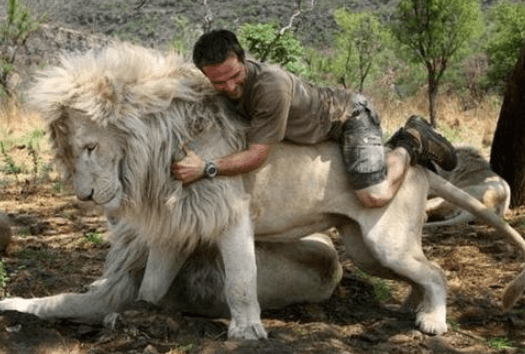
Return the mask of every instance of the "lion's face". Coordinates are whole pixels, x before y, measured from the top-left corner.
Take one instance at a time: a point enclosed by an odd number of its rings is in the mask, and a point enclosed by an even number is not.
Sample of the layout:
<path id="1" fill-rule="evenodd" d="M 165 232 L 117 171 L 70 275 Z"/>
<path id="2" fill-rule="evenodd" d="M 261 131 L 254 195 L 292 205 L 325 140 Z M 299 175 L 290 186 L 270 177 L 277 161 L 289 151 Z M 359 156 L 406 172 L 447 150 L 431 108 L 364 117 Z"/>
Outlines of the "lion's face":
<path id="1" fill-rule="evenodd" d="M 112 211 L 120 206 L 123 194 L 123 188 L 119 177 L 120 173 L 119 167 L 124 155 L 123 148 L 117 136 L 111 127 L 99 127 L 76 111 L 76 113 L 71 113 L 69 122 L 71 135 L 69 141 L 72 154 L 71 175 L 76 196 L 81 200 L 92 200 L 97 204 L 103 206 L 106 211 Z"/>

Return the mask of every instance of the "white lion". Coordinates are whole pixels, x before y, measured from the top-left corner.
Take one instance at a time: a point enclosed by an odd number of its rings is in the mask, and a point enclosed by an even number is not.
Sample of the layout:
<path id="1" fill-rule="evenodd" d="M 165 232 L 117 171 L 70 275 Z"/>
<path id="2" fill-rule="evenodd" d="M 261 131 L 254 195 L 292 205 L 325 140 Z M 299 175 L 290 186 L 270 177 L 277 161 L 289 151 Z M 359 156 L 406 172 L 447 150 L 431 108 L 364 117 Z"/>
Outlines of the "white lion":
<path id="1" fill-rule="evenodd" d="M 490 209 L 503 218 L 509 208 L 511 195 L 510 187 L 506 181 L 492 170 L 490 164 L 482 155 L 479 150 L 472 147 L 459 145 L 455 147 L 458 158 L 458 165 L 451 171 L 446 171 L 436 166 L 437 172 L 440 176 L 471 195 L 477 199 Z M 471 222 L 476 218 L 473 215 L 449 202 L 439 197 L 433 197 L 427 201 L 426 211 L 428 219 L 424 227 L 436 227 L 448 225 L 454 225 Z"/>
<path id="2" fill-rule="evenodd" d="M 88 293 L 72 293 L 32 299 L 6 299 L 0 302 L 0 310 L 12 309 L 32 313 L 44 318 L 65 317 L 81 320 L 99 320 L 137 300 L 169 306 L 177 302 L 190 308 L 210 302 L 201 313 L 223 307 L 231 316 L 228 338 L 255 339 L 267 337 L 260 318 L 260 306 L 275 300 L 277 305 L 292 301 L 308 301 L 309 293 L 318 293 L 317 299 L 328 296 L 341 276 L 331 244 L 318 235 L 302 238 L 333 226 L 337 227 L 352 260 L 370 274 L 407 281 L 413 288 L 406 304 L 416 312 L 416 324 L 424 332 L 440 334 L 446 331 L 446 282 L 442 270 L 426 258 L 420 245 L 426 198 L 429 190 L 486 220 L 525 250 L 525 243 L 519 234 L 476 200 L 433 173 L 416 166 L 409 169 L 401 189 L 389 205 L 375 209 L 363 209 L 350 189 L 338 147 L 330 143 L 309 147 L 281 144 L 275 146 L 266 164 L 259 170 L 241 177 L 204 179 L 185 187 L 169 177 L 171 158 L 180 158 L 183 145 L 206 158 L 219 158 L 243 147 L 242 134 L 200 72 L 174 54 L 162 55 L 151 50 L 126 44 L 115 44 L 102 51 L 64 58 L 61 65 L 45 70 L 33 87 L 29 100 L 38 107 L 47 121 L 56 158 L 70 175 L 78 198 L 102 205 L 110 222 L 112 245 L 103 277 Z M 224 269 L 224 279 L 218 279 L 216 268 Z M 201 275 L 202 282 L 192 276 L 193 270 Z M 254 238 L 261 243 L 255 252 Z"/>

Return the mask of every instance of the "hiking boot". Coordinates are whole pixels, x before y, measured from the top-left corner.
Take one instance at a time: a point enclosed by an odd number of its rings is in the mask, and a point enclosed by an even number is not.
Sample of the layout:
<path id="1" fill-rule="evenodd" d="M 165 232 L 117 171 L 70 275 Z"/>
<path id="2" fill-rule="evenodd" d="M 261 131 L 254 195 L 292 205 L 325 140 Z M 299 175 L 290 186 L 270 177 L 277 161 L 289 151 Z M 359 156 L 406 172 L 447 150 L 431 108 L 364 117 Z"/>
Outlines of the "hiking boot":
<path id="1" fill-rule="evenodd" d="M 434 162 L 444 170 L 449 171 L 453 170 L 457 164 L 457 156 L 454 148 L 445 138 L 432 128 L 428 122 L 420 116 L 413 115 L 407 121 L 404 127 L 397 131 L 392 137 L 387 144 L 394 147 L 402 146 L 408 151 L 411 156 L 412 163 L 418 163 L 428 168 L 430 161 Z"/>

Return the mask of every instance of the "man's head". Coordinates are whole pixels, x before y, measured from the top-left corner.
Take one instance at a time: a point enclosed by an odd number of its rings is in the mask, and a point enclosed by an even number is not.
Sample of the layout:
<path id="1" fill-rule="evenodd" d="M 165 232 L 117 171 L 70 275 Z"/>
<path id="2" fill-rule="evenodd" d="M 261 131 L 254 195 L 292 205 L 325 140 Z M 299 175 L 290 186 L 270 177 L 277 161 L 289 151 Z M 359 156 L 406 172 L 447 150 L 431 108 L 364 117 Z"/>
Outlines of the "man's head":
<path id="1" fill-rule="evenodd" d="M 232 100 L 238 100 L 242 95 L 246 77 L 245 54 L 234 33 L 227 30 L 215 30 L 210 32 L 203 34 L 194 45 L 193 56 L 193 61 L 198 68 L 205 74 L 218 92 Z"/>
<path id="2" fill-rule="evenodd" d="M 198 39 L 193 48 L 193 62 L 201 71 L 206 66 L 212 64 L 218 64 L 223 62 L 232 54 L 236 55 L 240 62 L 244 63 L 245 59 L 245 53 L 234 33 L 230 31 L 222 29 L 218 29 L 205 33 Z"/>

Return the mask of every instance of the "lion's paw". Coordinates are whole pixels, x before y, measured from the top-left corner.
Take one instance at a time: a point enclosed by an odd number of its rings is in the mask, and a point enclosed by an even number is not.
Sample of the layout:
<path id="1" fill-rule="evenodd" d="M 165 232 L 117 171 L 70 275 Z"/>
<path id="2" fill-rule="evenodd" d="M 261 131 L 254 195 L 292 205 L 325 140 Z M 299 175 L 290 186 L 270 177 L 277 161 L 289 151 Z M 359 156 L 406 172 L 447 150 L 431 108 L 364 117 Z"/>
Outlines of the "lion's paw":
<path id="1" fill-rule="evenodd" d="M 31 306 L 30 308 L 31 303 L 30 299 L 21 298 L 15 297 L 17 298 L 11 298 L 3 299 L 0 303 L 0 311 L 14 310 L 20 312 L 30 312 Z"/>
<path id="2" fill-rule="evenodd" d="M 228 331 L 228 339 L 243 340 L 254 340 L 265 339 L 267 338 L 267 334 L 263 326 L 259 323 L 260 324 L 245 325 L 241 326 L 231 325 Z"/>
<path id="3" fill-rule="evenodd" d="M 416 317 L 416 325 L 420 331 L 427 334 L 440 335 L 446 332 L 447 330 L 446 317 L 436 313 L 425 313 L 419 312 Z"/>
<path id="4" fill-rule="evenodd" d="M 105 327 L 111 329 L 111 330 L 115 330 L 118 326 L 119 322 L 123 321 L 121 315 L 115 312 L 112 312 L 105 316 L 103 320 L 103 323 Z"/>

